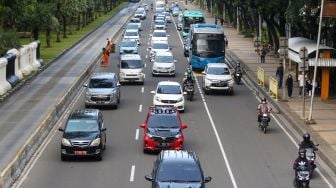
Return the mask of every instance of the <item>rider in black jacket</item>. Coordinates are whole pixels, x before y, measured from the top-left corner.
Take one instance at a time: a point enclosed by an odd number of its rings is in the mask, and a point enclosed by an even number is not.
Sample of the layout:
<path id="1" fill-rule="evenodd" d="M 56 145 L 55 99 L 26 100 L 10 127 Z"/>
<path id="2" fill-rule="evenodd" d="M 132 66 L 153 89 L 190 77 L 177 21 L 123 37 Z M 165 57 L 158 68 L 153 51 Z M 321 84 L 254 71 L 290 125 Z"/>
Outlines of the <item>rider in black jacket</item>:
<path id="1" fill-rule="evenodd" d="M 310 135 L 309 133 L 305 133 L 303 136 L 303 140 L 300 144 L 300 148 L 304 149 L 307 148 L 314 148 L 315 152 L 317 150 L 316 146 L 313 142 L 313 141 L 310 140 Z"/>

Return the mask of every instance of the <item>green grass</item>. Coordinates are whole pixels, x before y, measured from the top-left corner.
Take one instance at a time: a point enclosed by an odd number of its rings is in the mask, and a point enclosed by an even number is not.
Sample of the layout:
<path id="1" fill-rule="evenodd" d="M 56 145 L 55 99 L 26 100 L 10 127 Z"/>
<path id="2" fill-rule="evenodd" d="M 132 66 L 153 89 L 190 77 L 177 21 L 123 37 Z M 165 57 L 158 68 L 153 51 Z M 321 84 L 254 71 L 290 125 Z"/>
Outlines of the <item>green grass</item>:
<path id="1" fill-rule="evenodd" d="M 92 31 L 105 21 L 109 19 L 117 13 L 123 8 L 127 6 L 129 2 L 123 2 L 118 6 L 111 11 L 106 14 L 102 13 L 101 12 L 101 16 L 96 19 L 92 22 L 85 26 L 85 27 L 78 31 L 75 30 L 76 26 L 72 26 L 72 33 L 71 35 L 67 34 L 67 38 L 63 38 L 63 36 L 61 33 L 61 42 L 56 42 L 56 32 L 52 32 L 51 37 L 51 47 L 47 48 L 46 43 L 46 39 L 45 32 L 40 32 L 39 37 L 39 39 L 41 42 L 40 52 L 41 56 L 45 63 L 49 63 L 49 61 L 56 57 L 64 50 L 71 47 L 73 45 L 83 37 Z M 20 39 L 20 44 L 27 44 L 31 42 L 29 38 L 24 38 Z"/>

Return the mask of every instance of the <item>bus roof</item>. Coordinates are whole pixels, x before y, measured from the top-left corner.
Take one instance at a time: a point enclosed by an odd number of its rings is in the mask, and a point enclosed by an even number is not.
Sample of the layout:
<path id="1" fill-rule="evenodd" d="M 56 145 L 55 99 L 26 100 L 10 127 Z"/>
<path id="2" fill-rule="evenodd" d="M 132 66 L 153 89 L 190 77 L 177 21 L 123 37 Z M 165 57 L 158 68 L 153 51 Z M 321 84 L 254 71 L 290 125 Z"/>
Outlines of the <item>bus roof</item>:
<path id="1" fill-rule="evenodd" d="M 213 28 L 218 29 L 223 28 L 221 26 L 214 24 L 210 24 L 201 23 L 197 24 L 192 24 L 191 27 L 194 28 Z"/>
<path id="2" fill-rule="evenodd" d="M 207 33 L 220 34 L 224 34 L 224 30 L 223 27 L 219 26 L 215 27 L 206 27 L 206 25 L 211 25 L 209 24 L 193 24 L 191 28 L 191 32 L 194 33 Z M 204 25 L 200 27 L 199 27 L 200 25 Z"/>
<path id="3" fill-rule="evenodd" d="M 203 12 L 198 10 L 192 10 L 194 11 L 189 10 L 185 10 L 183 13 L 183 16 L 188 17 L 204 17 Z"/>

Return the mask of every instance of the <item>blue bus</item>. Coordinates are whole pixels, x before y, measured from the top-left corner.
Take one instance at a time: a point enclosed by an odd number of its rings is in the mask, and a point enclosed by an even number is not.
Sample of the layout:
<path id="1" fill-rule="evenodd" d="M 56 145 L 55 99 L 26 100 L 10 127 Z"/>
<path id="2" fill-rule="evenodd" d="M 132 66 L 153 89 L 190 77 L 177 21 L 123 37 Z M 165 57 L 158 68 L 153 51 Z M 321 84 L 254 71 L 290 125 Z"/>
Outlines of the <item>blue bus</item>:
<path id="1" fill-rule="evenodd" d="M 208 63 L 225 63 L 225 39 L 224 30 L 222 27 L 215 24 L 192 24 L 186 41 L 185 53 L 184 51 L 185 56 L 189 56 L 189 64 L 195 69 L 203 70 Z"/>

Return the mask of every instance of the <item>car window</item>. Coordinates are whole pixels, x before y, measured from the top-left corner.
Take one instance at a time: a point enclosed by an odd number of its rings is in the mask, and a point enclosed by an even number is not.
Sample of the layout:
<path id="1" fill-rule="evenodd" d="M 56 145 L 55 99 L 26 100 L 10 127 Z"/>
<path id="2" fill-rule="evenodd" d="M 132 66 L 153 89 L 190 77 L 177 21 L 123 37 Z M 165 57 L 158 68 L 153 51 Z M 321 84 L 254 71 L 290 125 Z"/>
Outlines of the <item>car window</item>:
<path id="1" fill-rule="evenodd" d="M 207 72 L 207 74 L 218 75 L 229 75 L 230 73 L 229 69 L 225 67 L 208 67 Z"/>
<path id="2" fill-rule="evenodd" d="M 139 28 L 137 24 L 128 24 L 126 28 L 127 29 L 136 29 L 137 30 Z"/>
<path id="3" fill-rule="evenodd" d="M 125 41 L 121 43 L 120 46 L 123 47 L 136 47 L 137 45 L 138 44 L 134 41 Z"/>
<path id="4" fill-rule="evenodd" d="M 91 80 L 90 78 L 89 86 L 87 87 L 92 88 L 113 88 L 114 86 L 113 79 L 109 78 L 92 78 Z"/>
<path id="5" fill-rule="evenodd" d="M 172 63 L 174 61 L 172 56 L 161 56 L 157 55 L 156 57 L 155 55 L 155 59 L 154 62 L 159 63 Z"/>
<path id="6" fill-rule="evenodd" d="M 83 119 L 79 119 L 81 120 L 70 120 L 68 121 L 66 126 L 65 133 L 74 133 L 81 132 L 86 133 L 91 132 L 95 132 L 99 131 L 99 129 L 98 122 L 95 120 Z"/>
<path id="7" fill-rule="evenodd" d="M 186 182 L 184 181 L 191 182 L 200 182 L 202 179 L 202 175 L 201 171 L 199 167 L 196 163 L 187 161 L 182 161 L 184 162 L 173 160 L 164 160 L 159 166 L 159 168 L 157 172 L 157 180 L 160 181 L 175 181 L 180 182 L 178 181 Z"/>
<path id="8" fill-rule="evenodd" d="M 156 20 L 155 23 L 157 25 L 164 25 L 165 24 L 164 21 L 160 20 Z"/>
<path id="9" fill-rule="evenodd" d="M 162 43 L 154 43 L 152 47 L 154 49 L 169 49 L 169 48 L 168 44 Z"/>
<path id="10" fill-rule="evenodd" d="M 179 85 L 159 85 L 157 91 L 158 94 L 181 94 L 181 89 Z"/>
<path id="11" fill-rule="evenodd" d="M 168 114 L 162 114 L 158 115 L 151 115 L 148 122 L 148 127 L 151 128 L 179 128 L 180 126 L 179 121 L 176 115 Z"/>
<path id="12" fill-rule="evenodd" d="M 130 31 L 126 31 L 124 36 L 138 36 L 138 33 L 136 32 Z"/>
<path id="13" fill-rule="evenodd" d="M 142 68 L 142 65 L 140 60 L 122 60 L 121 63 L 121 68 L 127 69 L 131 69 Z"/>
<path id="14" fill-rule="evenodd" d="M 154 32 L 153 35 L 153 37 L 166 37 L 167 36 L 165 32 Z"/>

